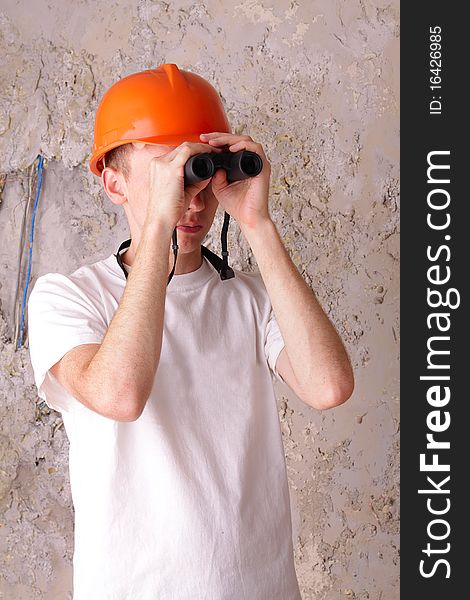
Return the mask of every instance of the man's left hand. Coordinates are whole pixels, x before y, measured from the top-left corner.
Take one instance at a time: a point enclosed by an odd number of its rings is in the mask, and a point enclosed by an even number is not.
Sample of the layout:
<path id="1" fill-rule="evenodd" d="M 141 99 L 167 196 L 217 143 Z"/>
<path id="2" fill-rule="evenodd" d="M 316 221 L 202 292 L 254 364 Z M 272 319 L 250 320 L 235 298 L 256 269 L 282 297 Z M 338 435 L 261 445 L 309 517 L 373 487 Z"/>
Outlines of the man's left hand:
<path id="1" fill-rule="evenodd" d="M 236 219 L 240 225 L 254 228 L 260 223 L 271 219 L 268 208 L 269 186 L 271 166 L 261 145 L 253 141 L 251 137 L 218 132 L 200 134 L 201 141 L 215 147 L 227 147 L 228 151 L 235 152 L 242 150 L 247 150 L 257 153 L 263 161 L 263 169 L 257 176 L 229 183 L 227 179 L 225 169 L 218 169 L 212 178 L 211 185 L 214 194 L 219 203 L 230 216 Z"/>

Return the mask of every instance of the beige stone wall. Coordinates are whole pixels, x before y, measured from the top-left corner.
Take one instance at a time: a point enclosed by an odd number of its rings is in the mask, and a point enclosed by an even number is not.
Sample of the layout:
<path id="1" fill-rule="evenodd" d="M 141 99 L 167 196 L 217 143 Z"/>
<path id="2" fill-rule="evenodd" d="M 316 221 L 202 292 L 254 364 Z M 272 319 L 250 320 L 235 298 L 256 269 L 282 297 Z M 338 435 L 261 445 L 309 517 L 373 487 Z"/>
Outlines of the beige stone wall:
<path id="1" fill-rule="evenodd" d="M 398 404 L 399 302 L 399 209 L 399 6 L 397 0 L 255 0 L 227 1 L 77 0 L 1 0 L 0 15 L 0 174 L 7 175 L 0 205 L 0 597 L 6 600 L 70 599 L 73 516 L 67 466 L 68 441 L 59 414 L 48 410 L 37 398 L 27 348 L 14 351 L 14 303 L 20 230 L 27 189 L 28 168 L 40 151 L 48 158 L 36 224 L 32 279 L 48 271 L 67 272 L 110 254 L 127 235 L 126 219 L 106 197 L 97 179 L 88 172 L 94 112 L 101 95 L 114 81 L 133 72 L 169 61 L 209 79 L 221 94 L 234 130 L 261 142 L 272 165 L 270 209 L 291 256 L 345 341 L 355 369 L 356 385 L 353 397 L 341 407 L 322 412 L 309 408 L 279 382 L 276 386 L 291 492 L 296 567 L 304 600 L 398 600 L 399 408 Z M 232 218 L 229 234 L 230 263 L 245 270 L 256 268 L 248 244 Z M 219 212 L 206 244 L 219 254 L 221 219 Z"/>

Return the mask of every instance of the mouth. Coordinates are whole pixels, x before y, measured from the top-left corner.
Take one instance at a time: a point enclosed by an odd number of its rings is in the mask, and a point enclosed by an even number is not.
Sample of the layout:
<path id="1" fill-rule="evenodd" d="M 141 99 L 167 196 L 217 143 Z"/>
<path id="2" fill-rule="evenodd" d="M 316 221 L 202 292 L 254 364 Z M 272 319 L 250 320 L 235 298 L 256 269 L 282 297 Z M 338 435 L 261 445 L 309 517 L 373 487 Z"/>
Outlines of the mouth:
<path id="1" fill-rule="evenodd" d="M 188 233 L 195 233 L 202 229 L 202 225 L 179 225 L 178 227 L 177 225 L 177 230 Z"/>

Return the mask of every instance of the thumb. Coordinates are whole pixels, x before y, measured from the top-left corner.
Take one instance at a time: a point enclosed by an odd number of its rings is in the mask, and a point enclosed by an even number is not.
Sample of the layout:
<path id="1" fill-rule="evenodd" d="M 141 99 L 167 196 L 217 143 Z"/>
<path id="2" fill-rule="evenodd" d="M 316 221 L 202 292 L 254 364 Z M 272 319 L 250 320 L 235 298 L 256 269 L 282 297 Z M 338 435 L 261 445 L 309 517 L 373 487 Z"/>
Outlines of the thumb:
<path id="1" fill-rule="evenodd" d="M 210 177 L 208 179 L 191 184 L 185 186 L 184 190 L 185 192 L 185 196 L 188 197 L 193 197 L 195 196 L 208 186 L 211 181 Z"/>
<path id="2" fill-rule="evenodd" d="M 215 173 L 212 178 L 212 184 L 214 188 L 214 185 L 216 189 L 219 189 L 224 186 L 224 185 L 227 181 L 225 169 L 219 168 Z"/>

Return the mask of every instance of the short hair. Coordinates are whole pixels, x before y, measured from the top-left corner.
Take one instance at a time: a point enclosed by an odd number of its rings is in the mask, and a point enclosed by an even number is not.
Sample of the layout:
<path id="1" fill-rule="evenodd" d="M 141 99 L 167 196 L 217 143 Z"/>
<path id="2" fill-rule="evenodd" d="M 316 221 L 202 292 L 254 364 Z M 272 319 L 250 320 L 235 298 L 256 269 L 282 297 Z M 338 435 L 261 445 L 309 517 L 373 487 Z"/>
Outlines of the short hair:
<path id="1" fill-rule="evenodd" d="M 104 158 L 104 164 L 106 167 L 110 167 L 122 173 L 126 181 L 128 181 L 130 177 L 130 164 L 129 157 L 132 147 L 132 143 L 125 143 L 107 152 Z"/>

